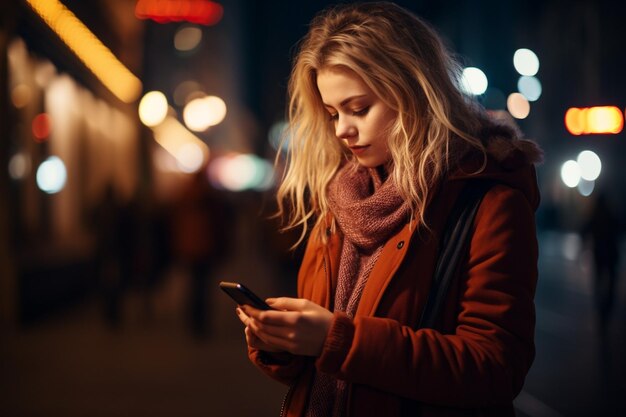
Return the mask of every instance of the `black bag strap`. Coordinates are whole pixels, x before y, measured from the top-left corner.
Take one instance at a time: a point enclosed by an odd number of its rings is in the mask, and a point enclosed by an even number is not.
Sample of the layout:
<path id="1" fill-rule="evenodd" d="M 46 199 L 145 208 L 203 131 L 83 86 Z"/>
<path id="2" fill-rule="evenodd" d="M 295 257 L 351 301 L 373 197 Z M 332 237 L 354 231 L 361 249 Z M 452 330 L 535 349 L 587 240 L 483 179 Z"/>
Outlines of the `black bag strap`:
<path id="1" fill-rule="evenodd" d="M 461 259 L 465 254 L 464 248 L 469 244 L 473 222 L 483 197 L 493 184 L 490 180 L 474 180 L 468 182 L 459 195 L 447 223 L 440 243 L 438 259 L 435 268 L 433 280 L 418 328 L 433 328 L 453 277 Z"/>

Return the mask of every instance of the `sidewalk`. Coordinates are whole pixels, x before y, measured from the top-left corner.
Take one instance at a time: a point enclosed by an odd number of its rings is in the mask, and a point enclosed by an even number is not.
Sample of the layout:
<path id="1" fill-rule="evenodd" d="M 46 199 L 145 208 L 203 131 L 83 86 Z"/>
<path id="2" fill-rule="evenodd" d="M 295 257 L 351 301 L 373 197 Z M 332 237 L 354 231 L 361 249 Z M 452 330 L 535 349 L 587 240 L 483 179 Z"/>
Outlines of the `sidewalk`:
<path id="1" fill-rule="evenodd" d="M 523 393 L 515 403 L 521 414 L 538 417 L 581 416 L 626 416 L 626 404 L 624 398 L 626 391 L 626 278 L 623 265 L 618 283 L 614 316 L 607 333 L 607 337 L 603 340 L 597 327 L 596 316 L 592 302 L 591 254 L 584 250 L 578 236 L 574 234 L 544 233 L 540 235 L 540 273 L 536 298 L 537 315 L 536 338 L 537 356 L 526 381 Z M 623 253 L 622 266 L 626 259 Z"/>
<path id="2" fill-rule="evenodd" d="M 233 303 L 216 288 L 211 301 L 213 309 L 211 338 L 196 340 L 185 326 L 182 306 L 187 280 L 179 271 L 172 270 L 164 284 L 154 295 L 152 314 L 147 316 L 142 294 L 131 292 L 126 299 L 123 325 L 117 330 L 106 327 L 96 298 L 78 307 L 13 334 L 0 334 L 0 417 L 42 416 L 49 417 L 193 417 L 197 416 L 236 417 L 252 417 L 277 416 L 286 388 L 266 378 L 247 361 L 242 327 L 235 316 Z M 586 255 L 576 251 L 576 237 L 559 234 L 543 234 L 541 238 L 540 278 L 537 295 L 537 356 L 522 393 L 515 402 L 519 416 L 546 417 L 579 416 L 626 416 L 626 299 L 624 273 L 618 285 L 620 297 L 607 340 L 602 344 L 595 328 Z M 260 262 L 250 262 L 249 271 L 237 271 L 234 276 L 272 276 L 272 272 Z M 278 286 L 272 280 L 259 280 L 254 289 L 262 295 L 272 295 Z"/>

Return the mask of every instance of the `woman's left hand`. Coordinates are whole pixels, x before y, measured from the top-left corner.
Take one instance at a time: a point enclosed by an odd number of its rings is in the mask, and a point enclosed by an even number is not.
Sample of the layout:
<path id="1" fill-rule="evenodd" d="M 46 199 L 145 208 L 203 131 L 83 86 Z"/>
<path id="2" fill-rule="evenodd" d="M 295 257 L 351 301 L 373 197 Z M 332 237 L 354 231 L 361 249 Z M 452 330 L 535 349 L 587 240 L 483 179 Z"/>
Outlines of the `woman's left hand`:
<path id="1" fill-rule="evenodd" d="M 277 350 L 286 351 L 297 355 L 316 356 L 320 355 L 333 318 L 333 313 L 317 304 L 305 299 L 281 297 L 265 300 L 274 310 L 263 311 L 247 306 L 240 307 L 248 317 L 245 324 L 261 341 Z"/>

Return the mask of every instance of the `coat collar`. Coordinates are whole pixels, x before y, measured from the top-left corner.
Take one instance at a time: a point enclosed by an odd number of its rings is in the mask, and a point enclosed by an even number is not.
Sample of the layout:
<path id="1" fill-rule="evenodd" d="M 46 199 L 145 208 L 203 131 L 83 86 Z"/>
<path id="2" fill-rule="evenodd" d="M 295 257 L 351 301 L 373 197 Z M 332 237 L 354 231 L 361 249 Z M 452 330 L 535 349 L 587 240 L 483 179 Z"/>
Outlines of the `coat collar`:
<path id="1" fill-rule="evenodd" d="M 390 284 L 410 249 L 412 256 L 424 257 L 420 262 L 424 265 L 429 262 L 434 263 L 440 236 L 446 222 L 448 213 L 465 183 L 464 180 L 445 183 L 443 187 L 439 188 L 428 206 L 426 218 L 429 226 L 429 230 L 415 222 L 406 224 L 386 242 L 378 259 L 371 272 L 360 301 L 355 316 L 374 316 L 387 288 Z M 341 232 L 330 233 L 330 228 L 326 228 L 328 240 L 323 246 L 324 260 L 327 270 L 328 300 L 332 300 L 336 289 L 338 272 L 343 239 Z M 434 245 L 428 250 L 418 252 L 414 245 Z M 426 291 L 430 286 L 430 275 L 424 284 Z"/>

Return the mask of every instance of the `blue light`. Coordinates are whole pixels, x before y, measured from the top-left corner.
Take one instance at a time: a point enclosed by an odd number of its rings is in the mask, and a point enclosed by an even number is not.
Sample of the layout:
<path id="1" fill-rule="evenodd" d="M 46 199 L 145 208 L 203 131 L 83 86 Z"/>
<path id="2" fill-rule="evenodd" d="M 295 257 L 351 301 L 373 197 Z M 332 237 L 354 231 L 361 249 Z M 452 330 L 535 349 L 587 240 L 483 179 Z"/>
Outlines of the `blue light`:
<path id="1" fill-rule="evenodd" d="M 518 91 L 525 96 L 527 100 L 532 102 L 537 100 L 541 95 L 542 91 L 542 87 L 540 81 L 536 77 L 532 76 L 521 76 L 518 81 Z"/>

